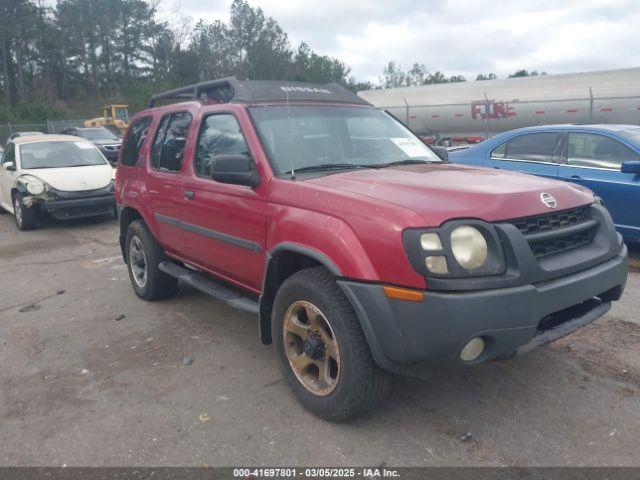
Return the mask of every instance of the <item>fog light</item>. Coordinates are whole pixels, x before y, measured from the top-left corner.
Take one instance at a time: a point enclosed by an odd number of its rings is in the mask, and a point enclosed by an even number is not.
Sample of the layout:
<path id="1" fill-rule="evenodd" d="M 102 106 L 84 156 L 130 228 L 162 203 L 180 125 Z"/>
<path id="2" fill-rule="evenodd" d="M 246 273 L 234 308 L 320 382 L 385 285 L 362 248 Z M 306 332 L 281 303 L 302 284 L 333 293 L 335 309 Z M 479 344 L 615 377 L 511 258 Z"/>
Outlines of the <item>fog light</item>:
<path id="1" fill-rule="evenodd" d="M 467 362 L 472 361 L 476 359 L 484 352 L 485 346 L 485 341 L 480 337 L 476 337 L 469 341 L 462 350 L 460 354 L 460 359 Z"/>

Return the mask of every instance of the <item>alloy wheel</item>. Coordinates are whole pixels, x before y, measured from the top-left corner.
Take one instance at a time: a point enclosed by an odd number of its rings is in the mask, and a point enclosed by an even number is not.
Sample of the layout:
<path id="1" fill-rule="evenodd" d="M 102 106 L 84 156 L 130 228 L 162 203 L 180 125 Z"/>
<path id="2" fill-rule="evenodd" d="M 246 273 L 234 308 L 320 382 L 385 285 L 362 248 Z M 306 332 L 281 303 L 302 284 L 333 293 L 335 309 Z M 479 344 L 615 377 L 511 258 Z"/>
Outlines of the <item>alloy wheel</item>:
<path id="1" fill-rule="evenodd" d="M 314 305 L 307 301 L 296 301 L 287 310 L 283 324 L 283 335 L 285 352 L 291 368 L 300 382 L 307 390 L 316 395 L 325 396 L 334 391 L 338 383 L 340 374 L 340 357 L 338 345 L 332 328 L 325 315 Z"/>

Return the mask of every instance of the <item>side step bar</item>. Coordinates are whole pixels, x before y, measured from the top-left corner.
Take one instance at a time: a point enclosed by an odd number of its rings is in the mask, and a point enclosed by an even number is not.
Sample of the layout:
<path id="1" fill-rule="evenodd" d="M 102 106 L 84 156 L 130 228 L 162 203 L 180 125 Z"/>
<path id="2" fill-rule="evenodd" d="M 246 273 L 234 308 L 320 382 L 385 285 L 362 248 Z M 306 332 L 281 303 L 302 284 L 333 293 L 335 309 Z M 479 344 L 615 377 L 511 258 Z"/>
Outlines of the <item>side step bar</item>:
<path id="1" fill-rule="evenodd" d="M 169 261 L 163 261 L 158 266 L 159 270 L 217 299 L 223 301 L 237 309 L 248 313 L 257 315 L 259 311 L 259 305 L 257 301 L 247 297 L 241 292 L 235 288 L 197 272 L 187 269 Z"/>

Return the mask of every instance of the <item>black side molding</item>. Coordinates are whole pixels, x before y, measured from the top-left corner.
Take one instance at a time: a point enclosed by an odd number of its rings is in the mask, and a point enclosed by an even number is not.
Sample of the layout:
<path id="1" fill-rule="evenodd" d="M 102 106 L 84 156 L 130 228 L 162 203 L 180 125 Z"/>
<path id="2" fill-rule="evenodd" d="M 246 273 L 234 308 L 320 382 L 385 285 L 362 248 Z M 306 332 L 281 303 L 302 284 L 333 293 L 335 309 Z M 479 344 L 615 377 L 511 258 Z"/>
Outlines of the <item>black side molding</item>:
<path id="1" fill-rule="evenodd" d="M 235 288 L 220 281 L 215 280 L 198 272 L 187 269 L 169 261 L 163 261 L 157 266 L 161 271 L 219 300 L 223 301 L 237 309 L 252 314 L 257 315 L 259 311 L 259 306 L 258 301 L 245 296 L 242 292 Z"/>

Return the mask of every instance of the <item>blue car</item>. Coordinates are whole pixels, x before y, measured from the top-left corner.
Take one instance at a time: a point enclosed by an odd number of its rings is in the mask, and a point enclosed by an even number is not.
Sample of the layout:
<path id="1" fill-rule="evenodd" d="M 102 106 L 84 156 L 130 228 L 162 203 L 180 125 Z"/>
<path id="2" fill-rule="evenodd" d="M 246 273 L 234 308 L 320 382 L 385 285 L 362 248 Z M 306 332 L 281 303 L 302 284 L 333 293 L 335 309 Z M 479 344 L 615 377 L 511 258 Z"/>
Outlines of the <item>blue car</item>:
<path id="1" fill-rule="evenodd" d="M 640 241 L 640 127 L 628 125 L 552 125 L 523 128 L 502 133 L 470 148 L 449 152 L 451 162 L 522 172 L 576 183 L 587 187 L 600 197 L 612 216 L 617 229 L 627 241 Z"/>

